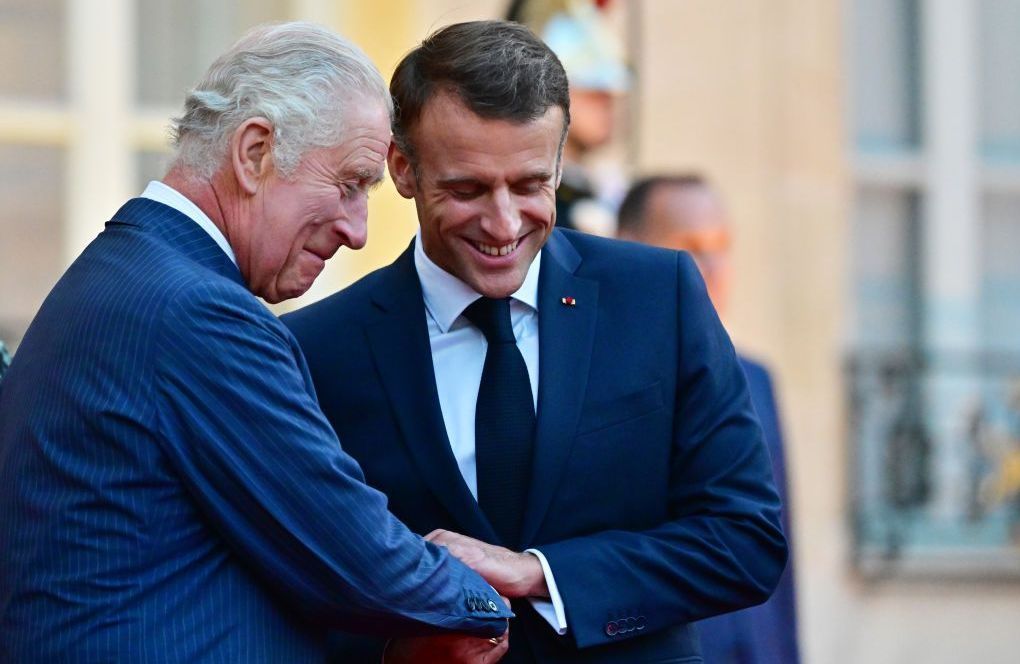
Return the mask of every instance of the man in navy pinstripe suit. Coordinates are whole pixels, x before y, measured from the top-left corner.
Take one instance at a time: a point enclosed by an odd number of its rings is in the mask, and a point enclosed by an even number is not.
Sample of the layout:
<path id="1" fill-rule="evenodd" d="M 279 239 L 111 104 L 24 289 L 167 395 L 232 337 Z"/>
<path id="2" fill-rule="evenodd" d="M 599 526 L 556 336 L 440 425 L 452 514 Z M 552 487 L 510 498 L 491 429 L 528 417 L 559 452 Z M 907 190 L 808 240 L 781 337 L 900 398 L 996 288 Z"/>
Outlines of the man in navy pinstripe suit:
<path id="1" fill-rule="evenodd" d="M 387 511 L 385 496 L 365 485 L 358 463 L 344 453 L 318 406 L 306 365 L 293 337 L 252 293 L 274 303 L 304 292 L 341 245 L 356 249 L 365 243 L 366 191 L 383 176 L 392 107 L 382 79 L 360 51 L 323 28 L 302 23 L 255 29 L 215 63 L 190 96 L 175 127 L 178 152 L 168 175 L 122 207 L 56 285 L 32 323 L 0 391 L 0 661 L 167 662 L 321 662 L 326 630 L 337 627 L 386 635 L 469 634 L 478 661 L 495 661 L 505 650 L 506 605 L 489 585 L 442 550 L 414 535 Z"/>

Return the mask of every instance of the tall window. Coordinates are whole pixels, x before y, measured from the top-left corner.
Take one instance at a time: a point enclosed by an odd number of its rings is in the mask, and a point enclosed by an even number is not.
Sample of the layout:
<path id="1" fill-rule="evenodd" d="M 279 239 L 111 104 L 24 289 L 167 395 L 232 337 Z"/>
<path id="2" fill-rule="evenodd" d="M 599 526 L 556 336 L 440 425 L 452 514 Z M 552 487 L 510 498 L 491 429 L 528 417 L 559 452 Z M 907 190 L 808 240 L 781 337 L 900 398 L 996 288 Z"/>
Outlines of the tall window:
<path id="1" fill-rule="evenodd" d="M 1020 322 L 1020 41 L 1020 0 L 855 0 L 849 4 L 852 129 L 856 198 L 853 233 L 848 378 L 855 476 L 851 482 L 858 560 L 864 572 L 1020 572 Z"/>

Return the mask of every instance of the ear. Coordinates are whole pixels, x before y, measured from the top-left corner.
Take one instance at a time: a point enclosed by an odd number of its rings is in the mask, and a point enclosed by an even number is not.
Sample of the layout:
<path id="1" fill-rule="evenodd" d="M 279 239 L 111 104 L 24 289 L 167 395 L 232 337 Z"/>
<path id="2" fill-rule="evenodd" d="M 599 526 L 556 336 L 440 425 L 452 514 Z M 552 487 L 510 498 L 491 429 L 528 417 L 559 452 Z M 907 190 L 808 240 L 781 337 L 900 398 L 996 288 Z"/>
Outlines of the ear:
<path id="1" fill-rule="evenodd" d="M 413 198 L 417 191 L 417 180 L 411 160 L 397 146 L 395 141 L 391 141 L 388 151 L 387 160 L 389 172 L 399 194 L 403 197 L 409 199 Z"/>
<path id="2" fill-rule="evenodd" d="M 274 130 L 272 123 L 264 117 L 255 117 L 245 121 L 237 128 L 231 138 L 229 149 L 234 174 L 240 189 L 250 195 L 255 195 L 260 184 L 274 167 L 272 153 Z"/>
<path id="3" fill-rule="evenodd" d="M 553 191 L 558 190 L 563 179 L 563 150 L 567 144 L 567 135 L 566 130 L 563 130 L 563 139 L 560 139 L 560 148 L 556 155 L 556 176 L 553 181 Z"/>

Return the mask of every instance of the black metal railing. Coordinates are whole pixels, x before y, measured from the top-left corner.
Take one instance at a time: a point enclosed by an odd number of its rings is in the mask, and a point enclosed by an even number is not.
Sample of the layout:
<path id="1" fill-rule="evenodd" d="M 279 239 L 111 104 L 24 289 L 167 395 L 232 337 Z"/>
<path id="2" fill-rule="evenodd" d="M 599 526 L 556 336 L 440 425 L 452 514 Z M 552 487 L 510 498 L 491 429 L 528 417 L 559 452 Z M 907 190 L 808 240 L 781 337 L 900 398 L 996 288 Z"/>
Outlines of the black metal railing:
<path id="1" fill-rule="evenodd" d="M 886 573 L 912 569 L 938 569 L 939 573 L 970 572 L 994 559 L 999 568 L 1020 573 L 1020 354 L 999 352 L 927 353 L 911 349 L 857 352 L 846 363 L 851 473 L 850 490 L 851 517 L 857 566 L 866 571 Z"/>

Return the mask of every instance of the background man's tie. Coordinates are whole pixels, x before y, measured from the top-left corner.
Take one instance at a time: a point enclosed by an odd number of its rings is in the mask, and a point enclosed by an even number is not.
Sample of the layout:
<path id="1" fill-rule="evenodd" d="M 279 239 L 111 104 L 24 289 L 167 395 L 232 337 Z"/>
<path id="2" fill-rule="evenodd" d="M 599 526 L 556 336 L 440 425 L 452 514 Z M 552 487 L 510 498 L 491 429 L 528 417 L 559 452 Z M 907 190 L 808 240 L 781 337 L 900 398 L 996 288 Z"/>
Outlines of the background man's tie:
<path id="1" fill-rule="evenodd" d="M 509 298 L 495 299 L 482 297 L 469 306 L 463 314 L 486 336 L 488 346 L 476 406 L 475 430 L 476 436 L 476 467 L 479 504 L 506 546 L 515 548 L 518 544 L 530 477 L 535 421 L 534 403 L 528 371 L 523 357 L 516 344 L 511 322 Z"/>

